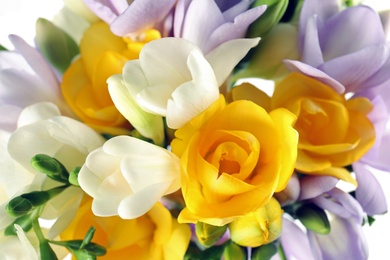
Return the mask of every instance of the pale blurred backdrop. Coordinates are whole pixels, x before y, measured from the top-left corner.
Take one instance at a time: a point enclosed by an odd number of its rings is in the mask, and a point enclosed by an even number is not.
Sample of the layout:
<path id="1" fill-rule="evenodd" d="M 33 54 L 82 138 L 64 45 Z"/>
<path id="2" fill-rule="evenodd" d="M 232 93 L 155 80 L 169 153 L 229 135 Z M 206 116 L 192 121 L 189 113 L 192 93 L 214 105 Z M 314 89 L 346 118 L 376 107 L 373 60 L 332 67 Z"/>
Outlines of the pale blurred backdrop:
<path id="1" fill-rule="evenodd" d="M 8 34 L 15 34 L 23 37 L 26 41 L 32 45 L 34 44 L 35 26 L 35 22 L 38 17 L 45 18 L 51 20 L 59 9 L 63 8 L 63 0 L 11 0 L 0 0 L 0 44 L 11 50 L 14 49 L 8 39 Z M 382 216 L 377 216 L 373 226 L 370 227 L 366 226 L 365 231 L 370 251 L 370 260 L 375 260 L 390 259 L 390 213 Z M 388 199 L 389 209 L 390 207 L 390 173 L 378 172 L 376 175 L 382 185 Z M 383 10 L 390 9 L 390 0 L 369 0 L 362 2 L 371 6 L 377 10 Z M 390 34 L 388 38 L 390 41 Z"/>

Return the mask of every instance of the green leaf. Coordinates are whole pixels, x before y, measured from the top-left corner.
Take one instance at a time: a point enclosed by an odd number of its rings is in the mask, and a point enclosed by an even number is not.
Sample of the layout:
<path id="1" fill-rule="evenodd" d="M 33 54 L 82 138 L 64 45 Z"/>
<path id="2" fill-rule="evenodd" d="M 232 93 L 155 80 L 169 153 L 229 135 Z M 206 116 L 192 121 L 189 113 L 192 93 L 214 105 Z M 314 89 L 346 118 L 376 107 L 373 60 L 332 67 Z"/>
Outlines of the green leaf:
<path id="1" fill-rule="evenodd" d="M 253 260 L 268 260 L 272 258 L 277 252 L 278 250 L 277 245 L 274 243 L 268 243 L 270 244 L 263 245 L 253 250 L 252 257 Z"/>
<path id="2" fill-rule="evenodd" d="M 325 211 L 314 204 L 305 204 L 298 208 L 295 213 L 297 217 L 307 229 L 320 234 L 328 234 L 330 231 L 330 224 L 326 214 Z"/>
<path id="3" fill-rule="evenodd" d="M 4 46 L 0 45 L 0 51 L 8 51 Z"/>
<path id="4" fill-rule="evenodd" d="M 209 247 L 215 244 L 227 230 L 227 226 L 226 225 L 221 227 L 219 226 L 215 226 L 211 225 L 201 222 L 197 222 L 196 226 L 195 227 L 195 231 L 199 241 L 203 246 L 208 247 Z"/>
<path id="5" fill-rule="evenodd" d="M 65 32 L 47 20 L 42 18 L 39 18 L 36 23 L 36 42 L 40 50 L 43 55 L 60 73 L 64 73 L 71 63 L 74 57 L 79 54 L 79 48 L 74 40 Z"/>
<path id="6" fill-rule="evenodd" d="M 80 172 L 81 167 L 77 167 L 72 171 L 70 172 L 68 180 L 69 183 L 75 186 L 80 186 L 78 180 L 79 170 Z"/>
<path id="7" fill-rule="evenodd" d="M 256 6 L 267 5 L 267 10 L 253 23 L 252 23 L 248 30 L 247 37 L 252 38 L 256 37 L 263 36 L 271 30 L 273 26 L 279 22 L 286 10 L 288 5 L 289 0 L 256 0 L 252 6 L 254 7 Z"/>
<path id="8" fill-rule="evenodd" d="M 63 183 L 68 183 L 69 174 L 65 167 L 56 159 L 47 155 L 43 154 L 37 154 L 32 158 L 30 162 L 33 168 L 39 171 L 40 172 L 45 174 L 52 179 Z"/>

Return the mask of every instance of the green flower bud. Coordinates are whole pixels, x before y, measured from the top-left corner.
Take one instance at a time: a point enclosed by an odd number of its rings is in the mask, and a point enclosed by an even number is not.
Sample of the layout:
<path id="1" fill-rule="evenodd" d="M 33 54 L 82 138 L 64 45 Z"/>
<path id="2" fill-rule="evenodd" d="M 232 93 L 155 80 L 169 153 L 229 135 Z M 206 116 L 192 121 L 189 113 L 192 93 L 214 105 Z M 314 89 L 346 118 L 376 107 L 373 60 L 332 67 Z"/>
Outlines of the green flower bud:
<path id="1" fill-rule="evenodd" d="M 64 73 L 71 63 L 72 59 L 79 53 L 79 49 L 75 41 L 65 32 L 57 27 L 49 21 L 43 18 L 39 18 L 36 23 L 36 41 L 39 48 L 43 55 L 60 73 Z"/>
<path id="2" fill-rule="evenodd" d="M 227 227 L 226 225 L 221 227 L 219 226 L 215 226 L 207 224 L 202 222 L 198 222 L 195 227 L 195 231 L 200 243 L 205 247 L 209 247 L 215 244 L 221 237 L 226 231 Z"/>
<path id="3" fill-rule="evenodd" d="M 277 246 L 273 243 L 268 243 L 270 244 L 263 245 L 255 249 L 252 254 L 252 260 L 268 260 L 272 258 L 277 252 L 278 251 Z"/>
<path id="4" fill-rule="evenodd" d="M 225 248 L 223 254 L 223 259 L 226 260 L 242 260 L 246 259 L 246 254 L 242 248 L 233 242 L 230 242 Z"/>
<path id="5" fill-rule="evenodd" d="M 253 23 L 251 25 L 248 30 L 248 38 L 252 38 L 256 37 L 263 36 L 269 31 L 271 30 L 273 26 L 279 22 L 286 10 L 288 5 L 289 0 L 256 0 L 252 6 L 260 6 L 265 4 L 267 7 L 266 11 Z"/>
<path id="6" fill-rule="evenodd" d="M 330 224 L 326 214 L 325 211 L 314 204 L 306 204 L 297 209 L 295 213 L 297 217 L 302 223 L 306 228 L 317 233 L 322 234 L 328 234 L 330 231 Z"/>
<path id="7" fill-rule="evenodd" d="M 37 154 L 32 158 L 30 162 L 33 168 L 39 171 L 40 172 L 45 174 L 52 179 L 63 183 L 68 183 L 69 174 L 68 173 L 65 167 L 56 159 L 47 155 L 43 154 Z"/>
<path id="8" fill-rule="evenodd" d="M 18 218 L 11 224 L 5 228 L 4 233 L 6 236 L 11 235 L 17 235 L 16 229 L 14 225 L 16 224 L 20 226 L 23 230 L 24 232 L 28 232 L 32 227 L 32 221 L 31 214 L 27 214 Z"/>
<path id="9" fill-rule="evenodd" d="M 70 172 L 68 180 L 70 184 L 74 185 L 75 186 L 80 186 L 78 180 L 78 175 L 81 168 L 82 167 L 77 167 L 71 172 Z"/>
<path id="10" fill-rule="evenodd" d="M 19 217 L 24 215 L 30 212 L 34 207 L 31 202 L 27 199 L 24 198 L 20 196 L 18 197 L 16 197 L 9 201 L 7 205 L 6 206 L 6 212 L 12 217 Z"/>
<path id="11" fill-rule="evenodd" d="M 76 250 L 72 251 L 72 254 L 77 258 L 75 259 L 82 260 L 95 260 L 97 258 L 96 255 L 89 251 L 85 249 L 78 249 L 80 250 Z"/>

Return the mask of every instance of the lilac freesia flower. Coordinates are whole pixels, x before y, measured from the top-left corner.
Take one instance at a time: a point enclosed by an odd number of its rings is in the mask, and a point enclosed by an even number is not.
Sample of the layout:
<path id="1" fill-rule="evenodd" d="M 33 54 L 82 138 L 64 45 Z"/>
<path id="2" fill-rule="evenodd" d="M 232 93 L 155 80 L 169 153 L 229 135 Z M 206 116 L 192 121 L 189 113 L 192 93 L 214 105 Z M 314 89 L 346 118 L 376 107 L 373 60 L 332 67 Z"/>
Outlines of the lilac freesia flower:
<path id="1" fill-rule="evenodd" d="M 301 13 L 299 27 L 299 50 L 301 54 L 301 61 L 286 60 L 285 63 L 291 71 L 298 71 L 315 78 L 333 87 L 338 93 L 351 92 L 358 92 L 366 89 L 386 85 L 390 80 L 390 50 L 385 38 L 383 27 L 378 13 L 369 7 L 362 5 L 351 7 L 339 12 L 339 7 L 336 0 L 323 1 L 319 0 L 304 1 Z"/>
<path id="2" fill-rule="evenodd" d="M 221 44 L 230 40 L 244 37 L 250 24 L 263 14 L 266 9 L 265 5 L 260 6 L 247 10 L 253 1 L 249 0 L 241 1 L 221 1 L 199 0 L 195 1 L 187 0 L 178 0 L 175 10 L 174 25 L 174 36 L 184 38 L 194 43 L 206 54 Z"/>
<path id="3" fill-rule="evenodd" d="M 69 116 L 73 115 L 69 108 L 63 99 L 57 78 L 53 70 L 40 53 L 35 49 L 29 45 L 22 39 L 14 34 L 9 37 L 15 47 L 17 52 L 1 51 L 0 53 L 0 129 L 11 132 L 16 129 L 17 119 L 23 108 L 32 104 L 39 102 L 46 101 L 54 103 L 58 106 L 63 114 Z"/>

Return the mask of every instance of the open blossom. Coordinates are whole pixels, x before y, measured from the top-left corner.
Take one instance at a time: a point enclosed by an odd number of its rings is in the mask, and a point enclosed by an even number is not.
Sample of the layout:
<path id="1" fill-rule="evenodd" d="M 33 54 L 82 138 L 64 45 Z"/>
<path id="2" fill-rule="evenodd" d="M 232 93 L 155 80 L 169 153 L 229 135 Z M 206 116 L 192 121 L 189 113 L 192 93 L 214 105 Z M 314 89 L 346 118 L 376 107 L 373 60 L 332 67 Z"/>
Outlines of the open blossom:
<path id="1" fill-rule="evenodd" d="M 80 57 L 74 62 L 70 66 L 63 75 L 63 80 L 61 84 L 62 92 L 65 99 L 74 112 L 84 122 L 88 125 L 101 133 L 116 134 L 128 134 L 132 128 L 128 121 L 124 118 L 115 106 L 108 91 L 107 78 L 121 72 L 124 65 L 129 59 L 137 59 L 144 42 L 133 42 L 129 39 L 127 43 L 121 38 L 113 35 L 109 29 L 108 25 L 103 22 L 97 22 L 92 25 L 84 34 L 80 44 Z M 150 32 L 144 40 L 149 41 L 160 37 L 158 33 Z"/>
<path id="2" fill-rule="evenodd" d="M 177 129 L 202 112 L 218 99 L 219 93 L 219 88 L 227 78 L 235 66 L 246 54 L 250 49 L 258 43 L 259 39 L 238 39 L 224 43 L 205 56 L 197 46 L 186 40 L 178 38 L 163 38 L 146 44 L 141 51 L 139 60 L 132 60 L 126 63 L 123 72 L 123 79 L 130 95 L 145 111 L 166 117 L 169 128 Z M 111 95 L 113 101 L 124 99 L 123 95 Z"/>
<path id="3" fill-rule="evenodd" d="M 375 140 L 375 130 L 372 123 L 366 115 L 372 110 L 372 103 L 366 98 L 354 98 L 346 100 L 344 96 L 340 95 L 330 87 L 316 80 L 299 73 L 292 73 L 276 84 L 274 93 L 269 104 L 271 110 L 277 108 L 282 107 L 286 108 L 297 116 L 297 121 L 294 127 L 298 131 L 299 135 L 298 155 L 295 167 L 300 172 L 318 175 L 329 175 L 356 184 L 356 181 L 351 177 L 349 172 L 343 168 L 359 160 L 372 146 Z M 260 101 L 267 103 L 267 97 Z"/>
<path id="4" fill-rule="evenodd" d="M 339 12 L 338 0 L 332 0 L 326 1 L 316 0 L 304 1 L 299 22 L 299 49 L 301 56 L 301 61 L 286 60 L 286 65 L 293 71 L 298 71 L 315 78 L 332 87 L 339 93 L 348 92 L 357 92 L 366 89 L 385 85 L 389 83 L 390 63 L 390 50 L 385 37 L 383 27 L 378 13 L 368 6 L 360 5 L 348 8 Z M 364 21 L 364 23 L 359 23 L 355 21 Z"/>
<path id="5" fill-rule="evenodd" d="M 227 106 L 222 95 L 219 100 L 204 112 L 193 119 L 187 124 L 175 132 L 176 137 L 171 144 L 173 152 L 180 156 L 182 191 L 186 206 L 181 212 L 178 218 L 179 222 L 186 222 L 195 223 L 199 221 L 218 226 L 222 226 L 267 204 L 275 192 L 283 190 L 292 174 L 296 158 L 298 136 L 296 131 L 292 128 L 295 118 L 291 113 L 284 109 L 278 109 L 268 113 L 261 107 L 252 102 L 243 100 L 234 102 Z"/>
<path id="6" fill-rule="evenodd" d="M 64 115 L 72 116 L 72 113 L 62 97 L 58 80 L 53 70 L 48 63 L 38 51 L 29 45 L 21 38 L 15 35 L 10 35 L 10 39 L 15 47 L 16 51 L 0 51 L 0 128 L 7 131 L 11 132 L 16 129 L 17 119 L 22 110 L 28 106 L 38 102 L 51 102 L 56 104 Z"/>
<path id="7" fill-rule="evenodd" d="M 44 189 L 48 187 L 59 186 L 53 180 L 44 178 L 44 175 L 33 168 L 30 162 L 33 156 L 40 154 L 44 154 L 55 158 L 63 164 L 69 172 L 83 164 L 89 152 L 102 145 L 103 138 L 87 126 L 73 119 L 60 115 L 59 111 L 53 104 L 47 103 L 39 103 L 25 109 L 19 119 L 20 127 L 11 134 L 8 143 L 8 150 L 10 157 L 20 165 L 26 171 L 33 175 L 36 180 L 29 185 L 23 192 L 27 192 Z M 47 219 L 52 219 L 59 218 L 51 231 L 50 235 L 54 236 L 72 219 L 72 214 L 77 207 L 83 193 L 81 189 L 77 187 L 69 187 L 59 195 L 49 201 L 46 205 L 41 217 Z M 28 147 L 28 149 L 20 149 L 20 147 Z"/>
<path id="8" fill-rule="evenodd" d="M 105 247 L 107 251 L 106 255 L 99 257 L 99 259 L 144 259 L 146 260 L 151 259 L 182 260 L 189 244 L 191 232 L 188 226 L 178 224 L 176 219 L 172 217 L 170 212 L 160 203 L 156 204 L 147 212 L 143 215 L 131 220 L 124 220 L 117 216 L 107 217 L 99 217 L 93 214 L 91 210 L 91 198 L 86 196 L 71 223 L 61 234 L 61 240 L 83 239 L 90 226 L 94 226 L 96 230 L 92 241 Z"/>
<path id="9" fill-rule="evenodd" d="M 179 160 L 174 154 L 163 148 L 129 136 L 117 136 L 105 142 L 103 146 L 90 153 L 87 158 L 85 164 L 81 169 L 78 177 L 80 185 L 84 191 L 93 197 L 92 211 L 99 216 L 114 216 L 118 215 L 122 218 L 127 219 L 135 218 L 144 214 L 150 209 L 165 195 L 177 191 L 180 187 Z"/>

